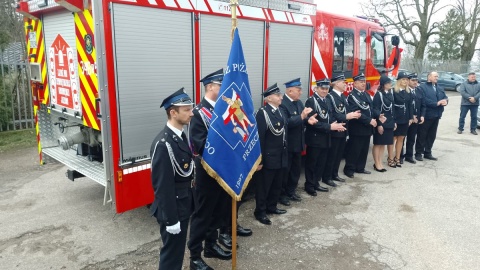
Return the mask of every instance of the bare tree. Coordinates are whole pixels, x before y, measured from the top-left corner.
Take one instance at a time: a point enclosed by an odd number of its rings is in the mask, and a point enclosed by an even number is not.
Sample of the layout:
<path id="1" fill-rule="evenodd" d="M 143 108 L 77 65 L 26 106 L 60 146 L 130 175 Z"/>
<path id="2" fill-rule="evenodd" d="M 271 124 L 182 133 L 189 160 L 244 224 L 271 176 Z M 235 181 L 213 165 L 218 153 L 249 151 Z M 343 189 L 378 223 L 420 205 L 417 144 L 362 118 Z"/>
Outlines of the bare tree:
<path id="1" fill-rule="evenodd" d="M 476 50 L 477 42 L 480 35 L 480 0 L 474 0 L 467 2 L 467 4 L 465 0 L 457 0 L 456 8 L 459 14 L 457 21 L 462 30 L 462 39 L 461 49 L 460 60 L 465 61 L 471 61 L 473 57 Z"/>
<path id="2" fill-rule="evenodd" d="M 367 0 L 367 2 L 362 4 L 363 13 L 369 16 L 379 17 L 386 28 L 395 29 L 405 44 L 415 47 L 414 59 L 423 59 L 429 38 L 434 35 L 438 34 L 438 22 L 433 22 L 433 17 L 440 11 L 447 6 L 448 1 L 443 1 L 441 5 L 441 0 Z"/>
<path id="3" fill-rule="evenodd" d="M 11 42 L 24 42 L 24 37 L 22 20 L 22 16 L 15 11 L 16 4 L 17 0 L 0 0 L 0 49 L 7 44 Z"/>

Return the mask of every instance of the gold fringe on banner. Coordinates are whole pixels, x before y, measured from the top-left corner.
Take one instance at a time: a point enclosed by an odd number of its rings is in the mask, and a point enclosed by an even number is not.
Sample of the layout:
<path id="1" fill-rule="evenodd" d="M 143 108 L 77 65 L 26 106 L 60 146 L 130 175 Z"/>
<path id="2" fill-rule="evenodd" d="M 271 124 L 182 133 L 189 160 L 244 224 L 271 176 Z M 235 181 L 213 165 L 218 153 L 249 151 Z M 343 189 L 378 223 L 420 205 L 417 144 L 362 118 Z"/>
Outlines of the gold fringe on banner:
<path id="1" fill-rule="evenodd" d="M 256 171 L 262 159 L 262 155 L 260 154 L 259 158 L 257 159 L 252 168 L 247 176 L 242 188 L 242 189 L 239 195 L 237 195 L 223 179 L 223 178 L 218 175 L 204 160 L 202 157 L 201 163 L 203 167 L 210 176 L 215 179 L 224 190 L 233 198 L 235 198 L 236 201 L 240 201 L 246 188 L 248 185 L 253 175 Z"/>

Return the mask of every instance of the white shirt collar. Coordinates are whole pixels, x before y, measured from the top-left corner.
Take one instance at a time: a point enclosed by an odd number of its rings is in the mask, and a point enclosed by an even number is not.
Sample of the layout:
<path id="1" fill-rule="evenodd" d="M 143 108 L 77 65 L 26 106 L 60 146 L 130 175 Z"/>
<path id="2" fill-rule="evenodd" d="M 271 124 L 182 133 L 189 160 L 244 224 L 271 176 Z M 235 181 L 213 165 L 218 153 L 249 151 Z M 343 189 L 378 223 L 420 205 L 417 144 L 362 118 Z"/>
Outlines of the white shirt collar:
<path id="1" fill-rule="evenodd" d="M 270 103 L 268 103 L 275 111 L 279 108 L 275 106 Z"/>
<path id="2" fill-rule="evenodd" d="M 332 90 L 337 94 L 338 94 L 340 97 L 343 93 L 333 88 Z"/>
<path id="3" fill-rule="evenodd" d="M 286 97 L 292 102 L 295 101 L 291 98 L 286 94 L 283 96 Z"/>
<path id="4" fill-rule="evenodd" d="M 207 98 L 206 96 L 205 99 L 208 103 L 212 105 L 212 107 L 215 107 L 216 102 Z"/>
<path id="5" fill-rule="evenodd" d="M 320 96 L 316 91 L 314 94 L 315 95 L 323 101 L 324 99 L 324 98 Z"/>
<path id="6" fill-rule="evenodd" d="M 176 128 L 171 124 L 168 121 L 167 124 L 166 124 L 168 128 L 170 128 L 175 134 L 181 138 L 182 138 L 183 129 L 181 130 L 180 130 Z"/>

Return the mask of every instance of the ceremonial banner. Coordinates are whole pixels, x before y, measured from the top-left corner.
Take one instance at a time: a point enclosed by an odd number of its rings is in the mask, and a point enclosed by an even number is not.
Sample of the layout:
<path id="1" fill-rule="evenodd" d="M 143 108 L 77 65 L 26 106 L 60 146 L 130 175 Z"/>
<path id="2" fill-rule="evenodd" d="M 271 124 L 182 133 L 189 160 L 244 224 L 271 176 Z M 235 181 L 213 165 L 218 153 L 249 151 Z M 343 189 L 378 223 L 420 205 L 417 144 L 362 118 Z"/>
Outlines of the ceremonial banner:
<path id="1" fill-rule="evenodd" d="M 254 110 L 248 78 L 248 74 L 238 29 L 235 29 L 231 50 L 220 91 L 213 112 L 203 155 L 202 165 L 211 177 L 215 178 L 222 187 L 239 202 L 244 190 L 261 160 L 261 153 L 257 127 L 254 115 Z"/>

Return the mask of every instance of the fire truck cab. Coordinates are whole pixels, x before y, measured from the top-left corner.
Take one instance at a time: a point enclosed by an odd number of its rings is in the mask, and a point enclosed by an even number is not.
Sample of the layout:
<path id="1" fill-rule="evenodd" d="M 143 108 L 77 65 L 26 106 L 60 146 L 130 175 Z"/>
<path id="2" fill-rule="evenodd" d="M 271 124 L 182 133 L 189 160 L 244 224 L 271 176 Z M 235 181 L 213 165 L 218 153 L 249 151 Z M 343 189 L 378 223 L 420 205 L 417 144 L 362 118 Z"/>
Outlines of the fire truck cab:
<path id="1" fill-rule="evenodd" d="M 386 70 L 386 62 L 387 44 L 385 40 L 386 33 L 384 28 L 375 19 L 364 17 L 350 17 L 328 13 L 321 11 L 317 11 L 314 38 L 312 69 L 312 81 L 320 79 L 334 77 L 340 74 L 344 74 L 348 83 L 348 91 L 352 90 L 352 77 L 360 73 L 364 73 L 367 80 L 367 89 L 372 96 L 378 87 L 378 81 L 380 77 L 380 72 Z"/>

